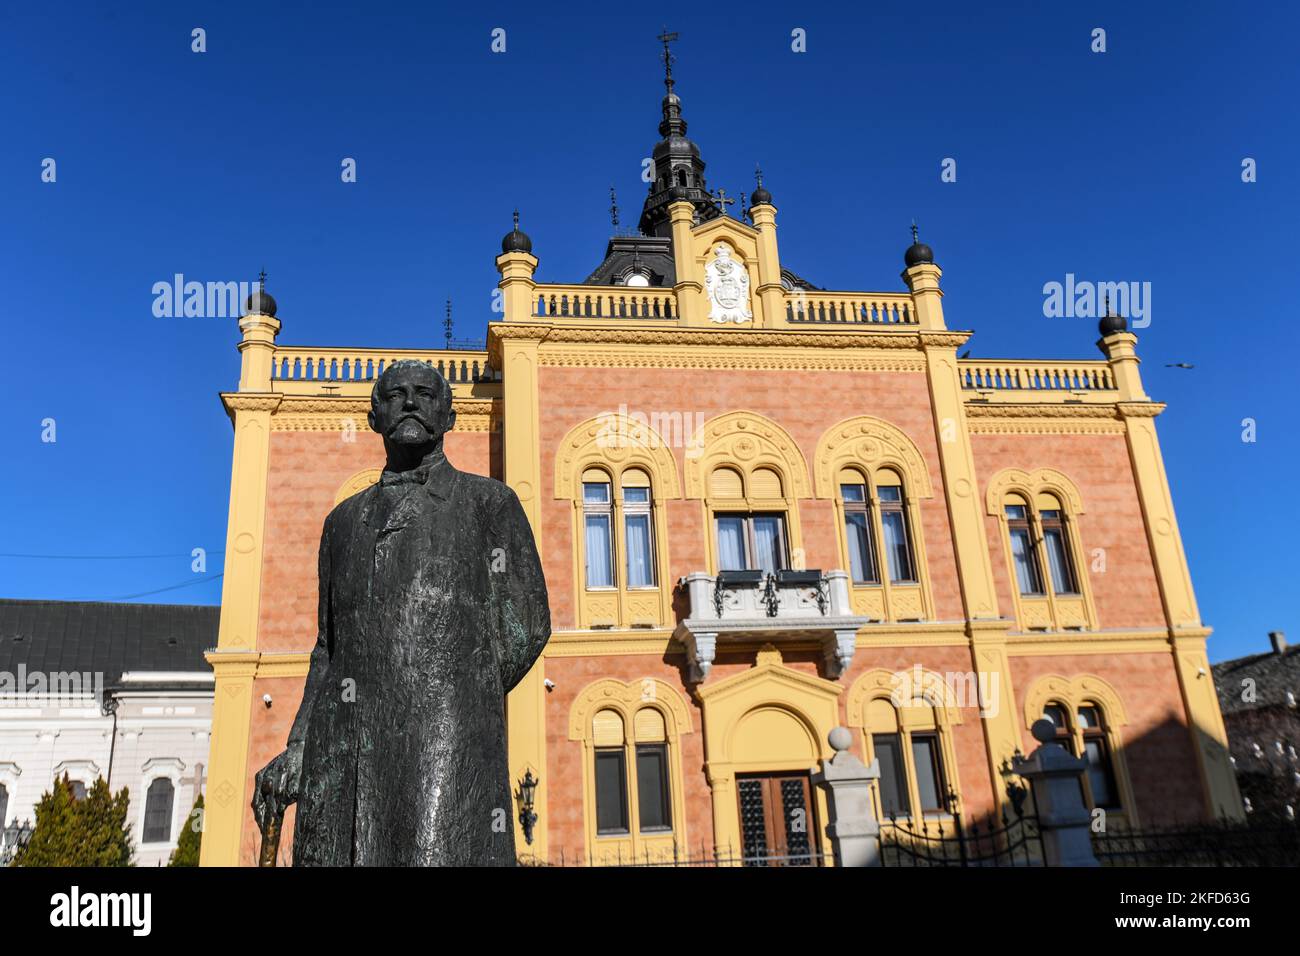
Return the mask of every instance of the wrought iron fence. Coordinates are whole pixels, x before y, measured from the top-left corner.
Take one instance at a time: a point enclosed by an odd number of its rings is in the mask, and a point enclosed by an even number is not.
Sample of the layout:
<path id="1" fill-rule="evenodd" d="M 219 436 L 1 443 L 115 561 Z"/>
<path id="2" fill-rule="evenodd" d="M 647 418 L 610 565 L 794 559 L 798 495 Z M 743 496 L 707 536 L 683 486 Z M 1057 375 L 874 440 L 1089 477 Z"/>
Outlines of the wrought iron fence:
<path id="1" fill-rule="evenodd" d="M 1027 813 L 1009 815 L 1004 811 L 1000 821 L 982 827 L 977 823 L 965 824 L 959 814 L 941 818 L 923 818 L 919 826 L 910 821 L 893 818 L 882 828 L 880 836 L 881 864 L 893 867 L 1013 867 L 1046 865 L 1041 829 L 1037 817 Z"/>
<path id="2" fill-rule="evenodd" d="M 1169 826 L 1140 829 L 1115 828 L 1091 835 L 1094 854 L 1103 866 L 1198 866 L 1211 867 L 1300 866 L 1300 825 L 1290 822 L 1238 823 L 1222 821 L 1217 823 Z"/>

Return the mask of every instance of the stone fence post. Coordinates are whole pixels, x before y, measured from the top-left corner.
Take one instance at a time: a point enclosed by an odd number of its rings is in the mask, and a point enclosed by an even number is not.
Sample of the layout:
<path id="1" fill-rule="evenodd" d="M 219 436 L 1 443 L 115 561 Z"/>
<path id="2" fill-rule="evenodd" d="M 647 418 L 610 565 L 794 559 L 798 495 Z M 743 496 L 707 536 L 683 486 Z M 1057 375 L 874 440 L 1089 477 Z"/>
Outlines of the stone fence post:
<path id="1" fill-rule="evenodd" d="M 1056 741 L 1056 728 L 1050 720 L 1043 718 L 1033 724 L 1031 732 L 1040 745 L 1027 757 L 1018 756 L 1012 759 L 1011 770 L 1031 783 L 1047 866 L 1099 867 L 1092 848 L 1090 826 L 1091 816 L 1083 801 L 1080 778 L 1087 765 L 1086 760 L 1074 757 Z"/>
<path id="2" fill-rule="evenodd" d="M 875 818 L 871 795 L 871 783 L 880 777 L 878 760 L 867 766 L 856 756 L 849 752 L 853 742 L 853 735 L 846 727 L 835 727 L 827 738 L 836 753 L 812 778 L 813 783 L 827 790 L 830 821 L 826 831 L 832 842 L 836 865 L 844 867 L 880 866 L 879 824 Z"/>

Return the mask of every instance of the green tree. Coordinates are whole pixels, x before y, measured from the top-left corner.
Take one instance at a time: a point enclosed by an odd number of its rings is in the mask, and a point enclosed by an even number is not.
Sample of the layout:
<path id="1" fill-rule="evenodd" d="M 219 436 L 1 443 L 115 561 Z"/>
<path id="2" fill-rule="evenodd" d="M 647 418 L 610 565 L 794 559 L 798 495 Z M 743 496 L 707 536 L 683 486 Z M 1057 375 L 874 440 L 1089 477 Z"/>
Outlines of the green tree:
<path id="1" fill-rule="evenodd" d="M 204 815 L 204 798 L 200 793 L 179 835 L 176 850 L 172 852 L 168 867 L 197 867 L 199 863 Z"/>
<path id="2" fill-rule="evenodd" d="M 125 787 L 114 796 L 102 777 L 97 779 L 84 798 L 80 800 L 74 798 L 67 774 L 55 780 L 52 790 L 44 793 L 36 808 L 36 823 L 30 841 L 15 857 L 13 866 L 52 867 L 106 867 L 131 865 L 132 850 L 130 828 L 128 823 L 129 793 Z"/>

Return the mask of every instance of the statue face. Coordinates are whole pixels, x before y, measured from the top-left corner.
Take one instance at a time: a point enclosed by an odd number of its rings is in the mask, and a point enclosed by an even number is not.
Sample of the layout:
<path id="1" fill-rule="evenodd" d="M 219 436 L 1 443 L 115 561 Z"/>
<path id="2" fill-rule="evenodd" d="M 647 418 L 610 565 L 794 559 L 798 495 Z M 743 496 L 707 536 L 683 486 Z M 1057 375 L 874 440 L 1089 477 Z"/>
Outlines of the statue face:
<path id="1" fill-rule="evenodd" d="M 427 366 L 413 365 L 397 367 L 383 374 L 376 386 L 369 419 L 370 427 L 390 442 L 401 445 L 422 445 L 436 440 L 453 426 L 455 415 L 450 406 L 450 387 L 437 373 Z"/>

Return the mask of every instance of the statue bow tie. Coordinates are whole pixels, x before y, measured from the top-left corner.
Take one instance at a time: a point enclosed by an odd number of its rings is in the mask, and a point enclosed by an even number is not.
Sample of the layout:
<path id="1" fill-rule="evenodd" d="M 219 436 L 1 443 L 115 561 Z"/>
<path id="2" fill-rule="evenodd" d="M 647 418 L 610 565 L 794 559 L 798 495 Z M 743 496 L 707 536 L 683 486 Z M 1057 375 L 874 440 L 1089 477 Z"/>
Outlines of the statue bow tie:
<path id="1" fill-rule="evenodd" d="M 416 484 L 425 484 L 429 475 L 429 468 L 417 468 L 406 471 L 398 472 L 385 471 L 381 473 L 380 482 L 382 486 L 388 486 L 411 483 Z"/>

